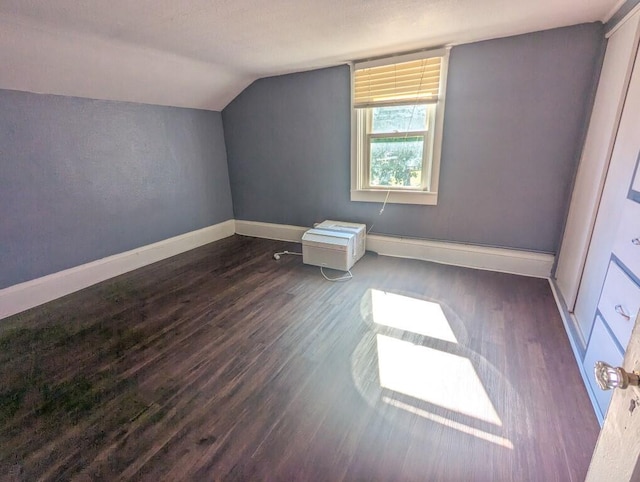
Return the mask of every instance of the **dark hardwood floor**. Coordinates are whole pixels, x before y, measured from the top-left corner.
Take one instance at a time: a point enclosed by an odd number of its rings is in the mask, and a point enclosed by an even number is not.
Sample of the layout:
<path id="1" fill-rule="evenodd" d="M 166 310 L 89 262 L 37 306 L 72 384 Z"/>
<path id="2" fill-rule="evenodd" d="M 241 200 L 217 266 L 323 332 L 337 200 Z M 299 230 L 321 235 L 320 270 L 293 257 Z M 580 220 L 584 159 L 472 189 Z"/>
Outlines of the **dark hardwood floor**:
<path id="1" fill-rule="evenodd" d="M 0 473 L 3 480 L 286 480 L 583 481 L 599 429 L 547 282 L 543 280 L 368 254 L 353 267 L 353 281 L 332 284 L 295 255 L 272 260 L 273 251 L 300 248 L 294 244 L 235 236 L 113 279 L 0 322 Z"/>

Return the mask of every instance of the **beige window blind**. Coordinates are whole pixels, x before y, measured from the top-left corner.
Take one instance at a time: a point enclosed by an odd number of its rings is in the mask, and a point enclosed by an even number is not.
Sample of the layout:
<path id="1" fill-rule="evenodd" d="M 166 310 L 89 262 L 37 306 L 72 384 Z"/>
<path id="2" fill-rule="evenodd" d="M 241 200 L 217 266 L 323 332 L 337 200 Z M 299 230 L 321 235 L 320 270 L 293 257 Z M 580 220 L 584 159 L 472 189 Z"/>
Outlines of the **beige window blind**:
<path id="1" fill-rule="evenodd" d="M 354 64 L 354 107 L 358 108 L 421 103 L 437 103 L 440 89 L 442 58 L 438 56 L 392 64 L 368 67 L 364 64 L 361 66 Z"/>

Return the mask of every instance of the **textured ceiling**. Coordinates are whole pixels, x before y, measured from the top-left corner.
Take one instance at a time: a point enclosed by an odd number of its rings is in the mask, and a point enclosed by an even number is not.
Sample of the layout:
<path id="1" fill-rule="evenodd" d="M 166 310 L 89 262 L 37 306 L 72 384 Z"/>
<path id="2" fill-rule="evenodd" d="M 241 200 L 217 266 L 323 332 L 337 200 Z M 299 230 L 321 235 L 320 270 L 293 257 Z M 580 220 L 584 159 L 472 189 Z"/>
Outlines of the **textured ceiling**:
<path id="1" fill-rule="evenodd" d="M 0 8 L 0 88 L 220 110 L 256 78 L 338 64 L 351 60 L 419 48 L 468 42 L 606 19 L 617 4 L 616 0 L 364 0 L 1 0 Z"/>

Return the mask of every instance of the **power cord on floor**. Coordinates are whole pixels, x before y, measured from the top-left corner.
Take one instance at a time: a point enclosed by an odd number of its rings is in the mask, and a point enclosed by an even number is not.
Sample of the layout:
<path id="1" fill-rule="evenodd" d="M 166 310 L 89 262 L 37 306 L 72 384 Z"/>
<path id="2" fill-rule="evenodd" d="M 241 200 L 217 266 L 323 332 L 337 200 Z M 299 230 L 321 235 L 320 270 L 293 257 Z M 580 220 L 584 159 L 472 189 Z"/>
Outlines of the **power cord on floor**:
<path id="1" fill-rule="evenodd" d="M 327 280 L 333 282 L 338 282 L 347 281 L 353 278 L 353 276 L 350 270 L 347 270 L 347 274 L 343 276 L 335 278 L 329 278 L 324 272 L 322 267 L 320 267 L 320 271 L 323 277 Z M 285 251 L 274 253 L 273 258 L 278 261 L 283 255 L 293 255 L 302 256 L 302 253 L 297 252 L 293 252 L 285 250 Z"/>
<path id="2" fill-rule="evenodd" d="M 320 267 L 320 270 L 322 275 L 325 279 L 329 281 L 334 282 L 348 281 L 353 278 L 353 276 L 350 270 L 347 270 L 347 274 L 341 277 L 335 278 L 330 278 L 324 273 L 323 268 L 324 267 Z"/>
<path id="3" fill-rule="evenodd" d="M 292 252 L 285 250 L 286 251 L 274 253 L 273 257 L 275 260 L 279 260 L 280 259 L 282 255 L 295 255 L 302 256 L 302 253 L 296 252 Z"/>

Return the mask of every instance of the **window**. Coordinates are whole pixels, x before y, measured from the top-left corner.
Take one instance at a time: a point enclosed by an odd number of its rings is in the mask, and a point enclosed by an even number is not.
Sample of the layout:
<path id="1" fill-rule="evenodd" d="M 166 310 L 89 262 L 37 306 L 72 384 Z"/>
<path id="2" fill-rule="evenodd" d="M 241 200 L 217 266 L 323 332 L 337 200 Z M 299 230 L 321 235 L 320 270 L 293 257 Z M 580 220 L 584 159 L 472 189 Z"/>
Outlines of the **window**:
<path id="1" fill-rule="evenodd" d="M 418 204 L 436 204 L 441 146 L 448 49 L 437 50 L 373 61 L 354 63 L 352 73 L 353 92 L 352 169 L 351 201 L 361 201 Z"/>

